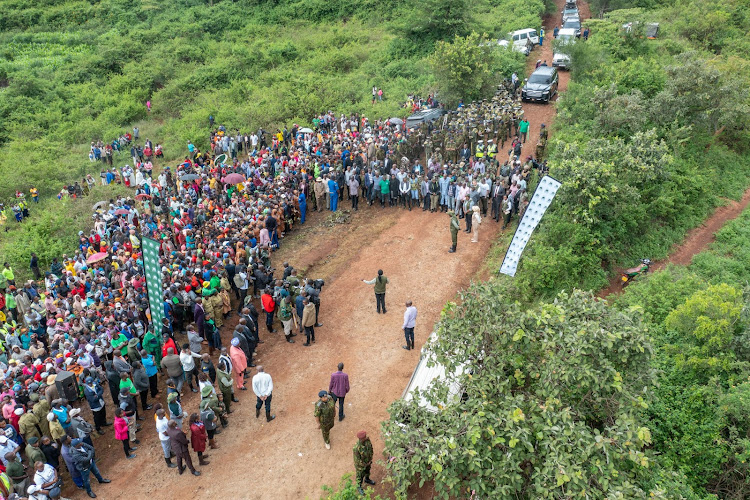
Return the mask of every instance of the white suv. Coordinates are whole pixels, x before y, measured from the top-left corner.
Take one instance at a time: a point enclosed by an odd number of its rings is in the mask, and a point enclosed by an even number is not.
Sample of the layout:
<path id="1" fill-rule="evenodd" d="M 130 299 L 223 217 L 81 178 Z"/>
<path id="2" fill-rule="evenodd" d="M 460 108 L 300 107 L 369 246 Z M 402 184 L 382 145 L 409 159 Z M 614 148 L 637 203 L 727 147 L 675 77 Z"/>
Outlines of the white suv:
<path id="1" fill-rule="evenodd" d="M 565 69 L 569 68 L 570 62 L 570 57 L 566 54 L 561 53 L 558 51 L 561 45 L 565 45 L 570 43 L 574 43 L 576 39 L 576 34 L 575 29 L 569 28 L 559 29 L 557 38 L 553 44 L 556 48 L 553 54 L 553 58 L 552 63 L 553 67 L 556 67 Z"/>

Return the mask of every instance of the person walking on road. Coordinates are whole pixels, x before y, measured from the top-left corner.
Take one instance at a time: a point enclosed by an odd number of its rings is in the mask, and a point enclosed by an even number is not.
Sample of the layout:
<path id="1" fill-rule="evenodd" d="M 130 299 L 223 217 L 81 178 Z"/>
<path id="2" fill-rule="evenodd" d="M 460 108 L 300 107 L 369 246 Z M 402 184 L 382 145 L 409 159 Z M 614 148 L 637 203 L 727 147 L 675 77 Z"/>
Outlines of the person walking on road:
<path id="1" fill-rule="evenodd" d="M 382 270 L 378 270 L 377 277 L 371 280 L 363 280 L 363 282 L 370 285 L 374 285 L 374 289 L 376 300 L 377 313 L 381 313 L 381 306 L 384 315 L 386 312 L 385 300 L 386 286 L 389 282 L 388 278 L 384 276 Z"/>
<path id="2" fill-rule="evenodd" d="M 320 400 L 316 403 L 315 408 L 314 415 L 318 422 L 321 430 L 326 449 L 331 450 L 330 439 L 330 430 L 333 428 L 335 419 L 335 405 L 333 401 L 325 390 L 322 390 L 318 393 Z"/>
<path id="3" fill-rule="evenodd" d="M 337 367 L 339 369 L 331 375 L 329 386 L 329 393 L 333 396 L 334 402 L 338 402 L 339 408 L 339 421 L 341 421 L 345 418 L 344 409 L 344 405 L 345 397 L 348 393 L 350 389 L 348 375 L 343 372 L 344 364 L 340 362 Z"/>
<path id="4" fill-rule="evenodd" d="M 370 473 L 373 457 L 373 449 L 371 441 L 364 430 L 357 432 L 358 441 L 353 450 L 354 462 L 356 473 L 358 492 L 363 495 L 362 482 L 372 485 L 377 484 L 370 477 Z"/>
<path id="5" fill-rule="evenodd" d="M 271 376 L 264 372 L 263 366 L 258 366 L 257 369 L 258 373 L 252 378 L 252 388 L 257 398 L 256 407 L 256 418 L 260 417 L 260 409 L 265 403 L 265 412 L 267 423 L 275 419 L 275 415 L 271 415 L 271 407 L 273 384 Z"/>
<path id="6" fill-rule="evenodd" d="M 404 313 L 404 319 L 403 328 L 406 341 L 406 345 L 402 346 L 404 349 L 409 350 L 414 349 L 414 331 L 417 315 L 417 309 L 412 305 L 412 301 L 407 301 L 405 304 L 406 309 Z"/>
<path id="7" fill-rule="evenodd" d="M 450 218 L 449 228 L 451 233 L 452 245 L 449 250 L 449 253 L 454 253 L 456 252 L 458 232 L 460 228 L 460 224 L 458 218 L 453 210 L 450 210 L 447 212 Z"/>

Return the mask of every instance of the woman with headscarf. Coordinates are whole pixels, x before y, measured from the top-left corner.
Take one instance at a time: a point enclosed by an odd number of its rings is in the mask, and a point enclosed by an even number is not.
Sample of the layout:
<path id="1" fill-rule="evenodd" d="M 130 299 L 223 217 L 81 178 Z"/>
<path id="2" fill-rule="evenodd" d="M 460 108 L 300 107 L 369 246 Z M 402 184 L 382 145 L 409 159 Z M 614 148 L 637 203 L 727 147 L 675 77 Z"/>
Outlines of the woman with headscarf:
<path id="1" fill-rule="evenodd" d="M 240 340 L 236 337 L 231 340 L 230 357 L 232 364 L 232 368 L 234 375 L 237 388 L 241 390 L 247 390 L 244 384 L 244 373 L 247 368 L 247 364 L 248 362 L 245 354 L 240 347 Z"/>

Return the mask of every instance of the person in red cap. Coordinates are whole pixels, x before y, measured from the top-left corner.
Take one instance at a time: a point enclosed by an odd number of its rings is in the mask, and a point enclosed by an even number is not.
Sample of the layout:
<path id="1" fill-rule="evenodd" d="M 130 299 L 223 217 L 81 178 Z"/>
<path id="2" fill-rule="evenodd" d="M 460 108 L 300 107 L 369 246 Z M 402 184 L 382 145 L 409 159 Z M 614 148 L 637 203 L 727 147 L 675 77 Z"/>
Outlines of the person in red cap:
<path id="1" fill-rule="evenodd" d="M 357 482 L 357 487 L 360 494 L 364 494 L 362 487 L 363 479 L 366 484 L 373 485 L 377 483 L 369 478 L 373 457 L 373 449 L 371 441 L 364 430 L 357 433 L 358 442 L 353 449 L 353 453 Z"/>

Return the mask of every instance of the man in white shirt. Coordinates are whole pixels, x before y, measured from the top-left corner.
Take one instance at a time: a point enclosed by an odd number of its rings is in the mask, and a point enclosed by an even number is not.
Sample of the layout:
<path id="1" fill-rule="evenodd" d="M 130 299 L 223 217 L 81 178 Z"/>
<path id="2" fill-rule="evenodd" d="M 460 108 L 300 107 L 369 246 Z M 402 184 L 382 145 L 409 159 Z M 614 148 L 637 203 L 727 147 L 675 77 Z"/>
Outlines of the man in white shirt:
<path id="1" fill-rule="evenodd" d="M 198 389 L 193 386 L 193 379 L 195 378 L 197 386 L 198 380 L 198 372 L 195 363 L 195 359 L 200 359 L 201 355 L 192 351 L 189 344 L 184 344 L 179 356 L 186 379 L 188 382 L 192 392 L 197 393 Z"/>
<path id="2" fill-rule="evenodd" d="M 31 491 L 33 487 L 37 494 L 42 494 L 46 493 L 49 498 L 54 500 L 60 497 L 61 490 L 58 484 L 58 476 L 56 470 L 51 465 L 38 461 L 33 465 L 36 471 L 34 475 L 34 485 L 29 487 L 29 491 Z"/>
<path id="3" fill-rule="evenodd" d="M 263 366 L 257 366 L 258 373 L 252 378 L 252 388 L 257 398 L 256 407 L 256 418 L 260 417 L 260 410 L 264 403 L 265 405 L 265 410 L 267 422 L 275 419 L 275 415 L 271 415 L 270 409 L 272 397 L 273 383 L 270 375 L 264 372 Z"/>
<path id="4" fill-rule="evenodd" d="M 409 350 L 414 349 L 414 331 L 417 314 L 417 309 L 413 306 L 411 301 L 407 301 L 405 305 L 406 309 L 404 313 L 404 321 L 403 328 L 406 341 L 406 345 L 402 346 L 404 349 Z"/>
<path id="5" fill-rule="evenodd" d="M 168 423 L 169 421 L 166 417 L 165 409 L 161 408 L 156 411 L 155 420 L 155 424 L 162 448 L 164 453 L 165 461 L 169 468 L 177 468 L 176 464 L 172 463 L 171 458 L 171 447 L 168 434 L 167 435 Z"/>
<path id="6" fill-rule="evenodd" d="M 7 466 L 8 461 L 4 458 L 7 453 L 15 453 L 19 461 L 23 460 L 19 454 L 20 446 L 12 440 L 8 439 L 4 434 L 0 434 L 0 460 L 4 466 Z"/>

